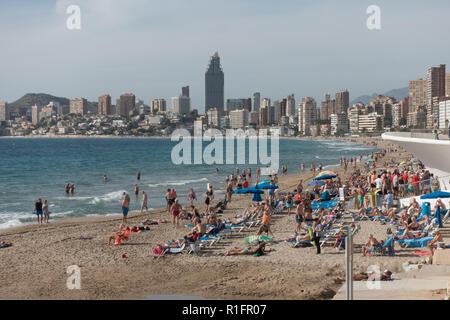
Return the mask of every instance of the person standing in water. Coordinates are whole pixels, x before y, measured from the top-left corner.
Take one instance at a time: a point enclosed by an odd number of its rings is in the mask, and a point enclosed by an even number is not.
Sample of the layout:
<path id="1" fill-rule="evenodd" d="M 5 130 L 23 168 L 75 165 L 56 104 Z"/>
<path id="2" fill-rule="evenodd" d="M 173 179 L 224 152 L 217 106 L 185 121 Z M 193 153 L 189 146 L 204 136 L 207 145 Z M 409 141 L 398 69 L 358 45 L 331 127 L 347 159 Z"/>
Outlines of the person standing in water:
<path id="1" fill-rule="evenodd" d="M 104 176 L 104 182 L 107 182 L 108 180 L 106 173 Z"/>
<path id="2" fill-rule="evenodd" d="M 34 213 L 36 214 L 37 218 L 37 222 L 38 224 L 42 224 L 43 218 L 43 204 L 41 198 L 39 198 L 35 204 L 34 209 Z"/>
<path id="3" fill-rule="evenodd" d="M 49 207 L 47 201 L 48 200 L 44 200 L 43 207 L 43 221 L 48 224 L 49 222 L 49 216 L 50 212 L 49 211 Z"/>
<path id="4" fill-rule="evenodd" d="M 141 177 L 141 174 L 140 169 L 137 174 L 137 180 L 139 181 Z"/>
<path id="5" fill-rule="evenodd" d="M 74 189 L 75 187 L 73 183 L 70 187 L 70 192 L 73 196 L 74 192 Z"/>
<path id="6" fill-rule="evenodd" d="M 126 224 L 127 222 L 127 217 L 129 209 L 129 195 L 124 192 L 123 194 L 124 196 L 121 207 L 123 216 L 123 224 Z"/>
<path id="7" fill-rule="evenodd" d="M 68 184 L 70 183 L 66 184 L 65 189 L 66 194 L 69 194 L 70 190 L 70 184 Z"/>
<path id="8" fill-rule="evenodd" d="M 139 194 L 139 188 L 137 184 L 135 184 L 135 188 L 133 189 L 135 189 L 135 193 L 136 199 L 138 198 Z"/>
<path id="9" fill-rule="evenodd" d="M 141 212 L 143 212 L 144 207 L 148 212 L 148 197 L 145 191 L 142 191 L 142 201 Z"/>

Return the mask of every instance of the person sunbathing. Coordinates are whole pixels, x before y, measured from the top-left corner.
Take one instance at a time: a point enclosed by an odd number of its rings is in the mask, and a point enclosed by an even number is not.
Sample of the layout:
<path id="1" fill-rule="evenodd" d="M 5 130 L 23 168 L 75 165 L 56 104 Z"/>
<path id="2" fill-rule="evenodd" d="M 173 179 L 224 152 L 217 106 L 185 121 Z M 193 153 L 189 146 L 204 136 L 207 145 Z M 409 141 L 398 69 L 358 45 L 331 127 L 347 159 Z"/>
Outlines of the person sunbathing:
<path id="1" fill-rule="evenodd" d="M 243 255 L 262 255 L 267 252 L 270 252 L 271 250 L 265 248 L 265 242 L 261 241 L 254 247 L 255 248 L 249 247 L 246 249 L 235 249 L 229 250 L 223 254 L 224 256 Z"/>
<path id="2" fill-rule="evenodd" d="M 353 275 L 353 280 L 356 281 L 366 281 L 370 279 L 375 280 L 387 281 L 391 281 L 392 279 L 392 272 L 388 270 L 386 270 L 378 276 L 375 272 L 368 272 L 370 273 L 361 272 L 357 274 Z M 335 280 L 336 283 L 341 283 L 346 281 L 345 277 L 337 277 Z"/>
<path id="3" fill-rule="evenodd" d="M 372 254 L 375 250 L 375 248 L 380 246 L 381 245 L 377 240 L 371 233 L 369 236 L 369 239 L 366 244 L 362 246 L 362 256 L 370 255 L 371 252 Z"/>
<path id="4" fill-rule="evenodd" d="M 0 244 L 0 248 L 6 248 L 12 246 L 12 243 L 4 241 L 1 241 Z"/>
<path id="5" fill-rule="evenodd" d="M 144 225 L 157 225 L 163 223 L 168 223 L 168 220 L 164 220 L 158 219 L 156 220 L 152 219 L 148 219 L 141 223 Z"/>
<path id="6" fill-rule="evenodd" d="M 116 234 L 109 237 L 108 245 L 111 245 L 111 241 L 114 240 L 114 245 L 120 245 L 122 240 L 129 240 L 129 237 L 131 230 L 129 227 L 125 227 L 122 223 L 118 232 L 114 232 L 112 233 Z"/>

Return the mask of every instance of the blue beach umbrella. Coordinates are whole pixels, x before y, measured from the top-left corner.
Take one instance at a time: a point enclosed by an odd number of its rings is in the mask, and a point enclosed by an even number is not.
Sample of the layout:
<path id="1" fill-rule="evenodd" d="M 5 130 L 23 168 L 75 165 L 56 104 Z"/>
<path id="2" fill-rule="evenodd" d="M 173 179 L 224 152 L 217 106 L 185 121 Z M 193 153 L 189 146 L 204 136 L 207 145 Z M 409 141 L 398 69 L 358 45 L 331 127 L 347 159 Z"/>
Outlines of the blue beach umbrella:
<path id="1" fill-rule="evenodd" d="M 259 184 L 254 187 L 257 189 L 264 189 L 262 190 L 269 189 L 278 189 L 279 187 L 275 185 L 269 184 Z"/>
<path id="2" fill-rule="evenodd" d="M 252 201 L 257 202 L 263 201 L 262 200 L 262 199 L 259 193 L 254 193 L 253 198 L 252 196 Z"/>
<path id="3" fill-rule="evenodd" d="M 324 182 L 320 180 L 315 180 L 317 181 L 313 181 L 309 183 L 308 182 L 308 186 L 314 187 L 317 183 L 320 188 L 322 186 L 325 185 L 325 182 Z"/>
<path id="4" fill-rule="evenodd" d="M 262 180 L 258 182 L 258 186 L 260 184 L 267 184 L 271 183 L 271 180 L 269 179 L 264 179 L 266 180 Z"/>
<path id="5" fill-rule="evenodd" d="M 421 196 L 420 199 L 429 199 L 446 198 L 450 198 L 450 194 L 449 192 L 438 191 L 428 194 L 426 194 Z"/>
<path id="6" fill-rule="evenodd" d="M 233 193 L 238 194 L 252 194 L 256 193 L 260 194 L 264 194 L 264 190 L 263 192 L 261 189 L 257 189 L 256 187 L 249 187 L 251 188 L 238 189 L 234 191 L 233 192 Z"/>

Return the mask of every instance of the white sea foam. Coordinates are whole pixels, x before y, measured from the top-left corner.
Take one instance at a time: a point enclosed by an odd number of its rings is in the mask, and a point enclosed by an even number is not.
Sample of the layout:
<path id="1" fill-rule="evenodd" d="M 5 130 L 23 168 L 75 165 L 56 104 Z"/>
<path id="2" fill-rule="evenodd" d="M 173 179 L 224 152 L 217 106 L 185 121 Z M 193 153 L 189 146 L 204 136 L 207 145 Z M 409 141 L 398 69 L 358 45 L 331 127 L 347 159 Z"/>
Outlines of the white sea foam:
<path id="1" fill-rule="evenodd" d="M 124 190 L 120 190 L 122 191 L 117 191 L 108 193 L 102 196 L 95 197 L 88 203 L 91 204 L 97 204 L 101 202 L 108 202 L 112 201 L 119 200 L 122 198 L 124 192 L 127 192 Z"/>
<path id="2" fill-rule="evenodd" d="M 186 180 L 182 180 L 174 182 L 166 182 L 154 184 L 148 184 L 149 187 L 153 188 L 157 187 L 170 186 L 180 186 L 185 185 L 202 182 L 208 181 L 208 179 L 206 178 L 200 178 L 202 179 Z"/>

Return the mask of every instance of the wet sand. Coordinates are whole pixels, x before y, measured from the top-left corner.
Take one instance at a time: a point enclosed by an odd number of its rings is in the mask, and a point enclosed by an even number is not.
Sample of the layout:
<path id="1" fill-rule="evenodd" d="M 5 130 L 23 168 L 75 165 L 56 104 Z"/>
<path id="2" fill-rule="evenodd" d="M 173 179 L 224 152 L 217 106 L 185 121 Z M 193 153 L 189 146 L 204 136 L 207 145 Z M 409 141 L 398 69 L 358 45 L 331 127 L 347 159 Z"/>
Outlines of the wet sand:
<path id="1" fill-rule="evenodd" d="M 344 276 L 344 252 L 326 246 L 321 255 L 316 255 L 316 247 L 294 248 L 283 240 L 292 236 L 295 228 L 295 218 L 292 213 L 290 217 L 284 212 L 273 217 L 272 228 L 276 241 L 268 246 L 273 251 L 261 257 L 245 256 L 217 256 L 232 248 L 245 248 L 243 237 L 257 233 L 255 228 L 238 233 L 203 251 L 201 255 L 167 255 L 157 260 L 152 257 L 152 249 L 159 243 L 163 244 L 172 239 L 179 239 L 191 230 L 184 227 L 185 221 L 181 221 L 178 228 L 169 223 L 150 226 L 151 230 L 131 235 L 130 241 L 120 246 L 108 246 L 107 241 L 113 231 L 117 231 L 121 223 L 121 217 L 65 219 L 45 225 L 32 225 L 0 231 L 0 241 L 11 241 L 14 246 L 0 250 L 0 299 L 141 299 L 153 295 L 179 295 L 226 299 L 332 299 L 341 284 L 335 282 L 336 277 Z M 386 237 L 386 226 L 376 222 L 360 222 L 361 229 L 354 239 L 356 250 L 354 261 L 355 272 L 365 271 L 369 265 L 378 264 L 382 270 L 389 269 L 394 272 L 401 271 L 402 262 L 424 260 L 413 255 L 411 249 L 396 250 L 396 257 L 378 256 L 362 257 L 360 246 L 367 241 L 370 232 L 379 240 Z M 251 195 L 235 196 L 221 217 L 228 218 L 242 213 L 251 202 Z M 142 213 L 131 213 L 128 219 L 129 225 L 136 225 L 147 219 L 171 219 L 169 215 L 163 208 Z M 312 173 L 308 171 L 303 174 L 293 174 L 279 178 L 280 191 L 294 190 L 299 178 L 303 178 L 305 186 L 312 178 Z M 69 290 L 66 285 L 69 275 L 65 272 L 70 265 L 79 265 L 81 272 L 81 289 Z M 391 159 L 406 159 L 410 154 L 403 153 L 390 153 L 379 162 L 380 166 Z M 365 142 L 378 141 L 380 148 L 389 144 L 383 141 L 367 138 Z M 92 240 L 76 240 L 81 237 L 92 237 Z M 343 176 L 343 170 L 337 167 L 336 172 Z M 187 199 L 181 199 L 183 205 Z M 200 209 L 204 206 L 197 203 Z"/>

